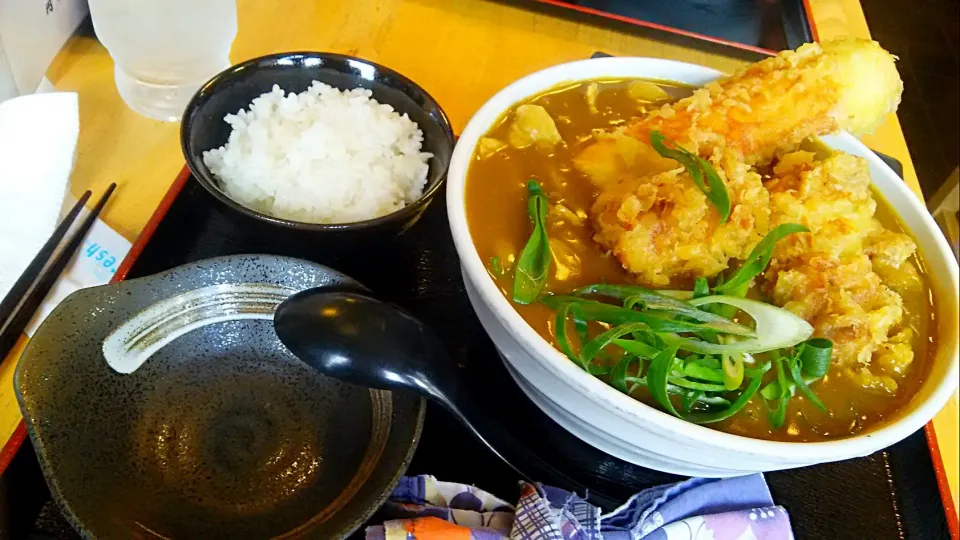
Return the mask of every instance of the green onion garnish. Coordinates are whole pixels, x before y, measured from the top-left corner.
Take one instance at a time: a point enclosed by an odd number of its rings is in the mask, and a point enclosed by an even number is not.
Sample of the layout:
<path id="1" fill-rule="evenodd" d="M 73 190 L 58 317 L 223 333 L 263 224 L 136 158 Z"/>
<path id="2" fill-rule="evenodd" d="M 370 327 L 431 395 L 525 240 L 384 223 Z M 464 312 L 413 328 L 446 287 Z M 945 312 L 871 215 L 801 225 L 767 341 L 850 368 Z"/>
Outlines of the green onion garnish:
<path id="1" fill-rule="evenodd" d="M 694 404 L 704 393 L 703 391 L 695 390 L 689 390 L 686 392 L 684 392 L 681 398 L 681 402 L 682 412 L 686 414 L 690 412 Z"/>
<path id="2" fill-rule="evenodd" d="M 669 375 L 678 350 L 676 347 L 669 347 L 652 358 L 646 376 L 648 388 L 653 398 L 663 409 L 677 417 L 683 417 L 674 407 L 670 399 L 667 388 Z"/>
<path id="3" fill-rule="evenodd" d="M 763 238 L 754 248 L 733 277 L 714 288 L 714 293 L 735 296 L 744 296 L 750 280 L 762 273 L 769 263 L 776 243 L 787 235 L 800 232 L 809 232 L 808 228 L 802 225 L 789 223 L 779 225 L 766 234 Z"/>
<path id="4" fill-rule="evenodd" d="M 582 316 L 588 320 L 616 325 L 631 323 L 644 323 L 651 331 L 672 333 L 685 332 L 698 332 L 706 330 L 730 332 L 729 330 L 718 330 L 726 327 L 733 322 L 723 318 L 724 324 L 690 322 L 650 313 L 572 296 L 560 295 L 545 295 L 540 298 L 540 302 L 556 310 L 563 304 L 572 303 L 576 305 Z M 749 329 L 741 327 L 744 331 L 754 333 Z"/>
<path id="5" fill-rule="evenodd" d="M 726 390 L 723 384 L 707 383 L 691 380 L 681 377 L 670 376 L 667 381 L 682 388 L 704 391 L 705 392 L 722 392 Z"/>
<path id="6" fill-rule="evenodd" d="M 721 217 L 720 222 L 725 224 L 731 212 L 731 205 L 728 192 L 721 178 L 709 162 L 681 147 L 658 131 L 654 130 L 650 134 L 652 147 L 663 157 L 677 161 L 685 167 L 694 183 L 718 211 Z M 665 141 L 671 144 L 674 148 L 666 148 Z M 706 177 L 706 184 L 703 182 Z"/>
<path id="7" fill-rule="evenodd" d="M 685 377 L 716 383 L 722 383 L 724 378 L 719 363 L 716 367 L 705 365 L 707 364 L 694 360 L 687 360 L 684 365 L 683 369 L 683 373 Z"/>
<path id="8" fill-rule="evenodd" d="M 774 429 L 779 429 L 785 423 L 787 406 L 792 394 L 787 377 L 782 358 L 778 353 L 773 353 L 773 364 L 777 372 L 777 380 L 780 392 L 777 398 L 777 404 L 776 408 L 770 410 L 770 421 Z"/>
<path id="9" fill-rule="evenodd" d="M 533 223 L 533 231 L 517 261 L 514 281 L 513 300 L 519 304 L 529 304 L 536 300 L 547 279 L 551 262 L 551 253 L 546 230 L 546 218 L 548 207 L 548 200 L 538 183 L 531 179 L 527 184 L 529 193 L 528 206 L 528 212 Z"/>
<path id="10" fill-rule="evenodd" d="M 705 277 L 697 277 L 694 282 L 693 297 L 698 298 L 709 295 L 710 291 L 709 285 Z"/>
<path id="11" fill-rule="evenodd" d="M 800 362 L 795 358 L 790 364 L 790 372 L 792 380 L 796 387 L 803 395 L 823 412 L 827 412 L 827 407 L 817 395 L 811 390 L 801 373 Z"/>
<path id="12" fill-rule="evenodd" d="M 724 409 L 706 412 L 692 412 L 682 417 L 688 421 L 700 424 L 713 423 L 721 421 L 731 417 L 744 408 L 760 387 L 762 380 L 759 378 L 752 378 L 745 389 L 737 396 L 737 398 Z"/>
<path id="13" fill-rule="evenodd" d="M 831 340 L 824 338 L 814 338 L 802 343 L 799 347 L 799 355 L 798 353 L 800 367 L 803 373 L 809 376 L 817 378 L 825 376 L 829 368 L 832 352 L 833 344 Z"/>
<path id="14" fill-rule="evenodd" d="M 557 342 L 561 351 L 574 362 L 579 362 L 579 358 L 574 352 L 567 335 L 567 320 L 572 304 L 568 303 L 558 308 L 555 320 L 555 333 Z"/>
<path id="15" fill-rule="evenodd" d="M 770 370 L 772 366 L 772 362 L 768 361 L 755 368 L 745 368 L 744 372 L 746 377 L 753 379 L 754 378 L 761 378 L 766 372 Z"/>
<path id="16" fill-rule="evenodd" d="M 615 339 L 636 330 L 641 330 L 645 328 L 644 323 L 633 323 L 631 324 L 622 324 L 604 332 L 589 341 L 583 345 L 580 355 L 580 363 L 584 370 L 588 370 L 596 356 L 607 346 L 613 343 Z"/>
<path id="17" fill-rule="evenodd" d="M 630 367 L 635 364 L 638 365 L 637 373 L 641 373 L 643 366 L 643 359 L 639 357 L 630 355 L 626 355 L 620 360 L 611 372 L 610 377 L 610 383 L 613 387 L 626 394 L 630 394 L 627 384 L 627 379 Z"/>
<path id="18" fill-rule="evenodd" d="M 723 385 L 727 391 L 735 390 L 740 387 L 744 379 L 744 368 L 743 355 L 738 353 L 731 355 L 722 355 L 722 365 Z"/>
<path id="19" fill-rule="evenodd" d="M 716 303 L 730 305 L 750 315 L 756 324 L 756 337 L 718 344 L 692 338 L 666 334 L 661 337 L 669 344 L 675 344 L 682 350 L 703 354 L 712 354 L 717 355 L 739 353 L 759 353 L 793 346 L 810 337 L 814 329 L 806 321 L 787 310 L 773 305 L 745 298 L 712 295 L 688 301 L 693 306 L 703 306 Z"/>
<path id="20" fill-rule="evenodd" d="M 617 339 L 612 343 L 630 354 L 647 358 L 651 358 L 660 353 L 662 349 L 657 348 L 648 344 L 638 340 Z"/>
<path id="21" fill-rule="evenodd" d="M 652 360 L 648 369 L 646 379 L 648 388 L 655 401 L 668 412 L 687 421 L 700 424 L 717 422 L 729 418 L 741 410 L 755 394 L 761 383 L 759 378 L 751 379 L 746 388 L 738 395 L 736 399 L 723 409 L 711 411 L 678 412 L 669 398 L 670 390 L 670 375 L 676 358 L 677 348 L 669 347 Z M 683 408 L 689 408 L 686 404 L 682 403 Z M 684 392 L 680 392 L 680 396 L 684 396 Z M 689 390 L 697 390 L 695 387 Z"/>
<path id="22" fill-rule="evenodd" d="M 620 285 L 594 284 L 575 290 L 573 296 L 586 296 L 593 295 L 612 298 L 624 301 L 625 305 L 629 302 L 631 308 L 639 306 L 643 309 L 664 311 L 684 316 L 709 325 L 709 329 L 728 334 L 752 337 L 756 334 L 752 329 L 736 323 L 728 319 L 700 309 L 681 300 L 635 285 Z"/>

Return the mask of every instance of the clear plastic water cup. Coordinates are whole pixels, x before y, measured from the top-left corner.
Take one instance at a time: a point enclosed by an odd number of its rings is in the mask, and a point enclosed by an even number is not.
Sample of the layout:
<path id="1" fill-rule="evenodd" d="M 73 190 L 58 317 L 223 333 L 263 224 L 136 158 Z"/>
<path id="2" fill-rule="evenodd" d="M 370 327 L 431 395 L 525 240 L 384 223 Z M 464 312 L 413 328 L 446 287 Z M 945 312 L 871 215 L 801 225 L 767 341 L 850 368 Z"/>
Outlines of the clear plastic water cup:
<path id="1" fill-rule="evenodd" d="M 115 62 L 115 79 L 120 96 L 134 111 L 151 118 L 168 121 L 178 121 L 189 99 L 206 80 L 230 65 L 229 51 L 237 32 L 236 0 L 88 0 L 96 34 Z"/>

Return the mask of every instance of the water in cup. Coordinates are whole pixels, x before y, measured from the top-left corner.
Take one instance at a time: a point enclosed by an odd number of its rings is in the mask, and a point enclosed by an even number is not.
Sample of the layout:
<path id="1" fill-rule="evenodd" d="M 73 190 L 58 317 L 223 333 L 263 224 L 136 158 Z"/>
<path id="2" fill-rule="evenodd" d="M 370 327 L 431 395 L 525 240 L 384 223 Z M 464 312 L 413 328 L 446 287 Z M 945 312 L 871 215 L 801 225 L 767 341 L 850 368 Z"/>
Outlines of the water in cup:
<path id="1" fill-rule="evenodd" d="M 115 80 L 120 95 L 133 110 L 148 117 L 169 121 L 178 121 L 188 101 L 200 86 L 212 76 L 230 65 L 228 54 L 237 31 L 236 0 L 90 0 L 89 4 L 96 34 L 115 62 Z"/>

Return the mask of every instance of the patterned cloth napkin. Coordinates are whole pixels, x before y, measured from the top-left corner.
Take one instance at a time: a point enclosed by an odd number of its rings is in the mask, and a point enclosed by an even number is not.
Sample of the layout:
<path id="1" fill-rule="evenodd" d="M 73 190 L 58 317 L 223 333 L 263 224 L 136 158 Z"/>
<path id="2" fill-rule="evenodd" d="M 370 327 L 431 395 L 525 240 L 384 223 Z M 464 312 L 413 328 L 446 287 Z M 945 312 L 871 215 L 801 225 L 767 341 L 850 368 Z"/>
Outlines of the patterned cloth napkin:
<path id="1" fill-rule="evenodd" d="M 367 529 L 366 540 L 498 540 L 506 538 L 528 540 L 787 540 L 794 539 L 789 519 L 784 507 L 774 505 L 763 475 L 755 475 L 724 479 L 695 478 L 677 483 L 650 488 L 635 495 L 619 508 L 603 516 L 601 510 L 575 494 L 554 487 L 521 483 L 521 498 L 516 507 L 475 487 L 440 481 L 431 476 L 404 477 L 384 507 L 385 515 L 398 518 Z"/>

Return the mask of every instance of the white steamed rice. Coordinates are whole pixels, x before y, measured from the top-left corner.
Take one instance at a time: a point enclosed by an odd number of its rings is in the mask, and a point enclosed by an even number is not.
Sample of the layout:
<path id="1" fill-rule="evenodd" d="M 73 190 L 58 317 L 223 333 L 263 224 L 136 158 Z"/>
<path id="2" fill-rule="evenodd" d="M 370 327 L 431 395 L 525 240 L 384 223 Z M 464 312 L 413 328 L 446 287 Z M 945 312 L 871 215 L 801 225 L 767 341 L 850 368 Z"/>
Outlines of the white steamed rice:
<path id="1" fill-rule="evenodd" d="M 221 184 L 227 195 L 243 205 L 276 217 L 308 223 L 346 223 L 376 218 L 393 212 L 416 200 L 422 194 L 428 170 L 427 161 L 432 155 L 421 151 L 423 135 L 415 122 L 371 98 L 372 92 L 365 89 L 340 90 L 315 81 L 306 92 L 286 95 L 278 86 L 253 100 L 250 109 L 227 115 L 224 120 L 233 127 L 226 146 L 203 152 L 203 161 Z"/>

